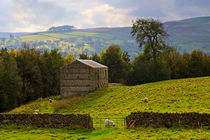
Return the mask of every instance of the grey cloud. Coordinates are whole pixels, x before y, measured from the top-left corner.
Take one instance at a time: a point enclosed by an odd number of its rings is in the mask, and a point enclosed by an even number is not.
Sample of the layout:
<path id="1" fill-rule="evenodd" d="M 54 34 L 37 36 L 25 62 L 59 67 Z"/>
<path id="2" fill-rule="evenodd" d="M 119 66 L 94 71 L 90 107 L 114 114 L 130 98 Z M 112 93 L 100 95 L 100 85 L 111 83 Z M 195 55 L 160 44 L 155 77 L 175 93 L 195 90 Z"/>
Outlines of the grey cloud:
<path id="1" fill-rule="evenodd" d="M 30 31 L 34 30 L 39 31 L 48 28 L 53 25 L 58 25 L 67 24 L 81 27 L 82 28 L 86 27 L 117 26 L 129 26 L 132 20 L 138 17 L 154 17 L 159 19 L 162 21 L 177 20 L 191 17 L 200 16 L 210 16 L 210 0 L 77 0 L 79 1 L 73 0 L 8 0 L 0 2 L 0 31 L 21 31 L 25 28 L 25 31 Z M 107 5 L 110 9 L 104 9 L 99 7 Z"/>
<path id="2" fill-rule="evenodd" d="M 49 25 L 56 22 L 59 23 L 64 23 L 74 19 L 78 14 L 75 11 L 67 10 L 65 8 L 57 6 L 56 4 L 49 2 L 42 1 L 38 0 L 14 0 L 13 5 L 13 10 L 16 20 L 21 23 L 35 24 L 44 25 Z"/>
<path id="3" fill-rule="evenodd" d="M 10 24 L 15 22 L 13 19 L 11 11 L 10 3 L 9 1 L 5 1 L 1 3 L 0 6 L 0 14 L 1 12 L 0 17 L 0 31 L 5 32 L 6 32 L 11 29 L 13 28 L 10 26 Z"/>
<path id="4" fill-rule="evenodd" d="M 210 15 L 210 1 L 208 0 L 115 0 L 114 2 L 109 0 L 104 0 L 108 3 L 116 7 L 120 7 L 124 8 L 131 7 L 135 10 L 131 13 L 133 15 L 131 16 L 144 17 L 157 17 L 164 20 L 164 21 L 169 20 L 177 20 L 188 17 L 202 16 L 206 16 Z"/>

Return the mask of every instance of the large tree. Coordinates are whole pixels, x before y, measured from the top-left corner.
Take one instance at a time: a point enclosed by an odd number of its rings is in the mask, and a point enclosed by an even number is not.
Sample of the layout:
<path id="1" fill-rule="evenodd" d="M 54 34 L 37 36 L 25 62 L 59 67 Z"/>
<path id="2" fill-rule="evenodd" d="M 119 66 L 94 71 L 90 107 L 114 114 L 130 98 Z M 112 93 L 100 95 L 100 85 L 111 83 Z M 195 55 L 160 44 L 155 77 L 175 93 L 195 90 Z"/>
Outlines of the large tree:
<path id="1" fill-rule="evenodd" d="M 141 48 L 143 47 L 145 53 L 152 56 L 154 64 L 156 65 L 157 63 L 157 59 L 158 53 L 165 49 L 166 45 L 165 44 L 165 40 L 168 35 L 166 31 L 165 31 L 162 23 L 161 23 L 157 20 L 150 18 L 152 19 L 138 19 L 134 22 L 133 23 L 131 33 L 131 35 L 136 37 L 136 42 L 139 43 L 139 47 Z"/>
<path id="2" fill-rule="evenodd" d="M 60 67 L 64 66 L 64 59 L 62 55 L 57 51 L 59 50 L 52 50 L 51 52 L 45 51 L 43 55 L 40 58 L 40 67 L 42 78 L 44 90 L 43 97 L 55 95 L 57 95 L 59 94 L 60 86 L 59 82 L 60 76 Z M 68 60 L 69 62 L 71 61 L 69 60 Z"/>
<path id="3" fill-rule="evenodd" d="M 21 102 L 27 102 L 31 100 L 34 100 L 41 96 L 43 93 L 43 85 L 41 71 L 39 65 L 40 52 L 34 49 L 35 48 L 29 48 L 26 43 L 24 47 L 17 55 L 16 58 L 20 77 L 21 76 L 23 84 L 22 88 L 21 97 Z"/>
<path id="4" fill-rule="evenodd" d="M 4 110 L 7 110 L 16 107 L 19 103 L 19 101 L 18 101 L 21 91 L 22 86 L 22 82 L 20 77 L 18 74 L 17 64 L 14 58 L 10 55 L 6 49 L 2 49 L 0 52 L 0 112 Z"/>
<path id="5" fill-rule="evenodd" d="M 104 65 L 108 66 L 109 76 L 109 82 L 116 83 L 120 82 L 123 83 L 125 82 L 128 74 L 129 69 L 130 71 L 129 57 L 128 53 L 121 50 L 119 46 L 115 45 L 110 45 L 106 51 L 101 53 L 101 60 Z"/>

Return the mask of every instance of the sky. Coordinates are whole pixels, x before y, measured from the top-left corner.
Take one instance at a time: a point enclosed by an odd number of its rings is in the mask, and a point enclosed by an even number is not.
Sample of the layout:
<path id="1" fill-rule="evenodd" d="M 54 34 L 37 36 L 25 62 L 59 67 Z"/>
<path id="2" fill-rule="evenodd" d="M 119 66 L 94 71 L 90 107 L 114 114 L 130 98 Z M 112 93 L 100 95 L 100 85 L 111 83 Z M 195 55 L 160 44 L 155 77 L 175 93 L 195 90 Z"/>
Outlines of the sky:
<path id="1" fill-rule="evenodd" d="M 210 0 L 0 0 L 0 32 L 33 32 L 44 31 L 53 26 L 68 25 L 72 25 L 78 28 L 85 28 L 108 27 L 124 27 L 131 26 L 132 22 L 139 18 L 154 18 L 160 20 L 161 22 L 178 20 L 195 17 L 204 16 L 210 16 Z"/>

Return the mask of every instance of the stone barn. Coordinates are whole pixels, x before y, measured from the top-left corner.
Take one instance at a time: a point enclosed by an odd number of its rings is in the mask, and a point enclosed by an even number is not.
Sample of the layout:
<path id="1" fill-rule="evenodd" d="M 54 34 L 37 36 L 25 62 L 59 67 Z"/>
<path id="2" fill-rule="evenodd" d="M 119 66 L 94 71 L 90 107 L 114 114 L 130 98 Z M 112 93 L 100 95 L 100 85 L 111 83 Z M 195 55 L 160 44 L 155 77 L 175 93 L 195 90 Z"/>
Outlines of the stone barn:
<path id="1" fill-rule="evenodd" d="M 108 67 L 106 66 L 91 60 L 76 60 L 71 63 L 68 64 L 60 69 L 60 92 L 62 97 L 66 97 L 77 94 L 82 94 L 87 93 L 94 90 L 99 87 L 104 87 L 108 86 Z"/>

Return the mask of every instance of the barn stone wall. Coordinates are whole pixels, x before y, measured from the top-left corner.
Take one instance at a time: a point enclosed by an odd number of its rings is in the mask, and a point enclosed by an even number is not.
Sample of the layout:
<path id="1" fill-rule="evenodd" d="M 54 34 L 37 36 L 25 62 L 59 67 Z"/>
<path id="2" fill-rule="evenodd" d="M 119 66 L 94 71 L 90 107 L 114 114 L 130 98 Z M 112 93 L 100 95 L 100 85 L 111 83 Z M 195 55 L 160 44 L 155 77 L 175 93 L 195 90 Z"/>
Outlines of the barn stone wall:
<path id="1" fill-rule="evenodd" d="M 94 89 L 92 87 L 93 83 L 91 75 L 90 77 L 91 69 L 91 68 L 83 64 L 79 63 L 74 63 L 70 65 L 65 67 L 66 68 L 61 69 L 60 76 L 60 78 L 61 96 L 66 97 L 72 95 L 86 93 Z"/>
<path id="2" fill-rule="evenodd" d="M 13 124 L 18 125 L 30 125 L 38 127 L 57 128 L 62 128 L 66 127 L 71 128 L 83 128 L 92 129 L 93 127 L 93 121 L 89 114 L 68 114 L 64 115 L 60 114 L 1 114 L 0 112 L 0 125 L 9 125 Z"/>
<path id="3" fill-rule="evenodd" d="M 182 125 L 194 127 L 205 126 L 210 126 L 210 114 L 204 113 L 203 114 L 197 113 L 163 113 L 145 112 L 134 112 L 127 116 L 126 119 L 127 125 L 132 120 L 136 120 L 135 126 L 142 126 L 140 125 L 147 126 L 155 126 L 162 125 L 170 127 L 170 126 L 179 124 Z"/>
<path id="4" fill-rule="evenodd" d="M 107 68 L 93 68 L 84 64 L 80 62 L 76 61 L 76 62 L 70 64 L 64 67 L 60 70 L 60 92 L 62 97 L 65 97 L 77 94 L 84 94 L 94 90 L 99 87 L 109 86 L 108 85 L 108 72 Z"/>
<path id="5" fill-rule="evenodd" d="M 107 87 L 108 85 L 108 69 L 106 68 L 96 68 L 98 69 L 93 69 L 93 71 L 95 74 L 94 79 L 94 84 L 95 82 L 94 87 L 94 88 Z"/>

